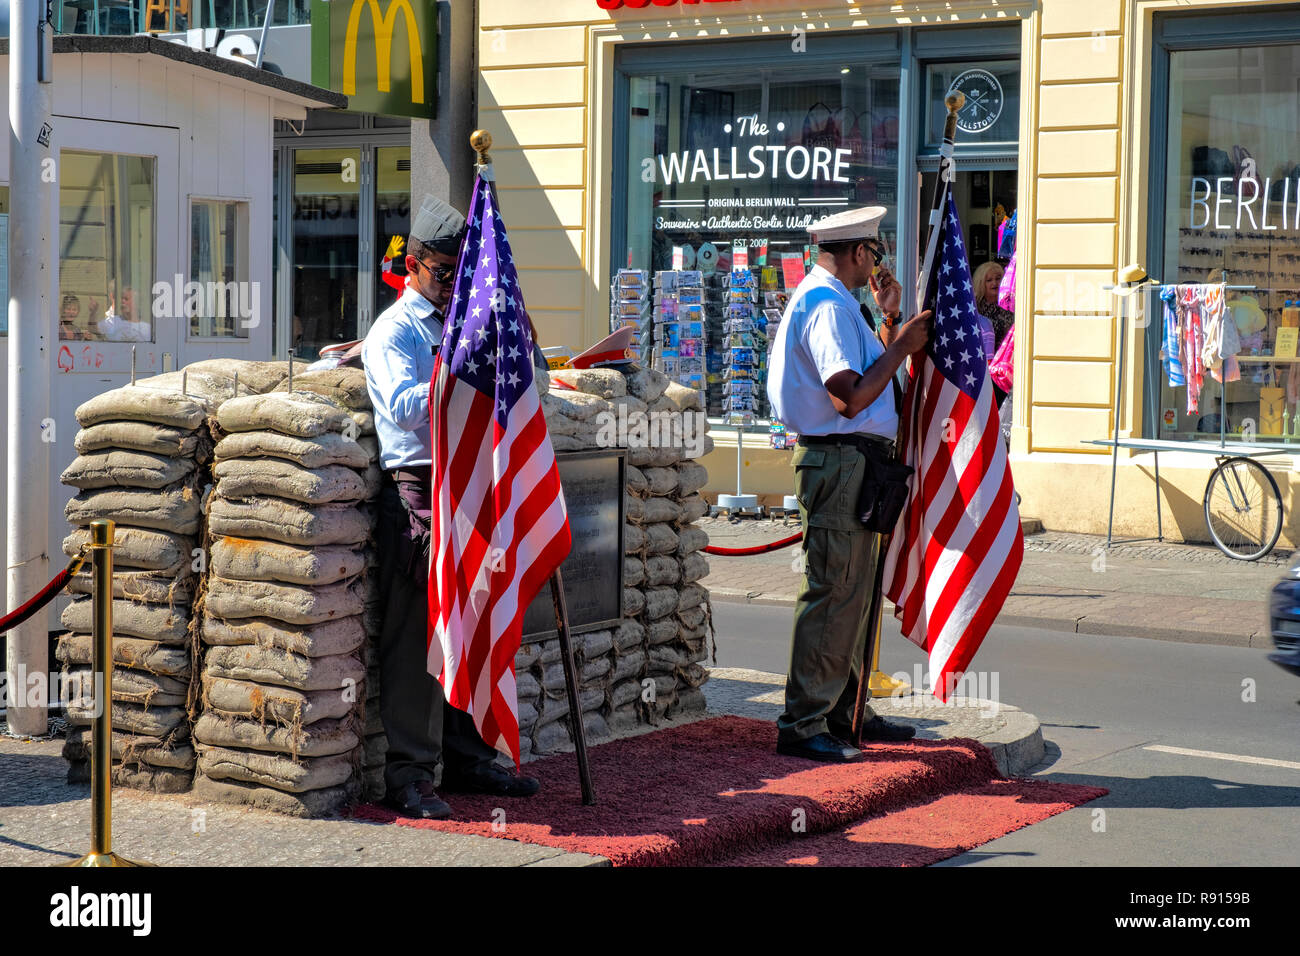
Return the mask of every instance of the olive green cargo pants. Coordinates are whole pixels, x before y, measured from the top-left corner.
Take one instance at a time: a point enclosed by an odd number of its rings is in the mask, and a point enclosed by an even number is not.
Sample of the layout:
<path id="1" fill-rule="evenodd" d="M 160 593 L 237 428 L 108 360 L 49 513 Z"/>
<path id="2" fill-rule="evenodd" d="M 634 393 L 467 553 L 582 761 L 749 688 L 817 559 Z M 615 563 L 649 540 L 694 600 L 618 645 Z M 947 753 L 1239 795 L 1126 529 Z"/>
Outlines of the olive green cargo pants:
<path id="1" fill-rule="evenodd" d="M 842 733 L 851 726 L 868 627 L 867 616 L 879 547 L 879 535 L 866 530 L 857 516 L 857 504 L 865 472 L 865 456 L 852 445 L 797 446 L 794 453 L 795 483 L 803 532 L 804 579 L 795 606 L 791 658 L 785 693 L 785 710 L 778 720 L 778 739 L 791 743 L 827 732 L 829 723 Z"/>

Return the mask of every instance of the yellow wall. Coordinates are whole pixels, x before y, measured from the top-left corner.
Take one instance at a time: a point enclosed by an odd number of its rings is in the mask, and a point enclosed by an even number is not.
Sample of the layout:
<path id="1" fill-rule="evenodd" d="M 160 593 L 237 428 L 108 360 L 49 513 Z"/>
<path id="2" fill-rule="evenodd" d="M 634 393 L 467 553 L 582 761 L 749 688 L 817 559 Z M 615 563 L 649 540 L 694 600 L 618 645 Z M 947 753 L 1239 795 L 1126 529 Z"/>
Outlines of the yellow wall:
<path id="1" fill-rule="evenodd" d="M 967 0 L 920 0 L 905 5 L 844 0 L 761 0 L 602 12 L 592 0 L 479 0 L 479 123 L 493 132 L 498 183 L 529 308 L 545 342 L 590 345 L 608 330 L 608 248 L 612 194 L 613 62 L 618 44 L 788 35 L 798 26 L 812 40 L 819 31 L 866 30 L 937 24 L 1021 21 L 1022 30 L 1018 306 L 1013 467 L 1024 513 L 1040 517 L 1048 528 L 1104 532 L 1110 483 L 1110 455 L 1080 441 L 1111 435 L 1115 350 L 1114 300 L 1099 287 L 1114 281 L 1117 265 L 1144 259 L 1152 16 L 1155 11 L 1269 7 L 1282 3 L 1233 0 Z M 1199 504 L 1213 459 L 1206 455 L 1165 455 L 1161 470 L 1167 532 L 1176 538 L 1205 539 Z M 1155 533 L 1152 455 L 1121 454 L 1116 525 L 1125 534 Z M 747 447 L 744 490 L 778 496 L 791 490 L 788 453 Z M 1129 330 L 1120 435 L 1140 434 L 1143 335 Z M 713 492 L 734 490 L 735 432 L 719 431 L 716 451 L 707 459 Z M 1290 456 L 1273 468 L 1289 510 L 1283 538 L 1300 541 L 1290 518 Z"/>

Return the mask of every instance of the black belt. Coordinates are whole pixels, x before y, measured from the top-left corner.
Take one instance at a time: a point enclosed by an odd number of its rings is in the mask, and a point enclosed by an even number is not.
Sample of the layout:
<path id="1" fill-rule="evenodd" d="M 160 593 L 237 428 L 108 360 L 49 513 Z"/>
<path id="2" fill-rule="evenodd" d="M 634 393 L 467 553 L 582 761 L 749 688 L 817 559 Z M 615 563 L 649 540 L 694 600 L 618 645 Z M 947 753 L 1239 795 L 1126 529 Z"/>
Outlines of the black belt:
<path id="1" fill-rule="evenodd" d="M 413 465 L 386 471 L 387 475 L 396 480 L 415 482 L 426 484 L 431 483 L 431 465 Z"/>
<path id="2" fill-rule="evenodd" d="M 805 446 L 826 445 L 849 445 L 854 447 L 865 454 L 869 452 L 883 453 L 887 455 L 892 455 L 894 448 L 894 441 L 880 436 L 865 434 L 810 435 L 799 434 L 798 443 Z"/>

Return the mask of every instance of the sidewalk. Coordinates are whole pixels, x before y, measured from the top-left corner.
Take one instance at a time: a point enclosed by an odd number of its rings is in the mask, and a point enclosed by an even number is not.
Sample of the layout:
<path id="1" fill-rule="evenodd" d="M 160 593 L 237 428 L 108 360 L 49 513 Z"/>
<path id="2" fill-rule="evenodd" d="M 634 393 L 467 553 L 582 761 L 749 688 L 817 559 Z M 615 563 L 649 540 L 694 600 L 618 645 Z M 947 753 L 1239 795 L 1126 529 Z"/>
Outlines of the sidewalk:
<path id="1" fill-rule="evenodd" d="M 999 624 L 1042 627 L 1078 632 L 1257 648 L 1272 647 L 1266 618 L 1268 593 L 1290 562 L 1290 552 L 1283 547 L 1255 563 L 1230 560 L 1214 547 L 1147 542 L 1105 548 L 1105 537 L 1057 532 L 1026 534 L 1024 561 L 1018 578 L 998 620 Z M 799 586 L 798 544 L 768 554 L 740 557 L 709 555 L 710 573 L 703 581 L 715 601 L 792 606 Z M 799 531 L 796 519 L 785 525 L 780 520 L 705 518 L 698 523 L 710 534 L 710 545 L 742 547 L 778 540 Z"/>

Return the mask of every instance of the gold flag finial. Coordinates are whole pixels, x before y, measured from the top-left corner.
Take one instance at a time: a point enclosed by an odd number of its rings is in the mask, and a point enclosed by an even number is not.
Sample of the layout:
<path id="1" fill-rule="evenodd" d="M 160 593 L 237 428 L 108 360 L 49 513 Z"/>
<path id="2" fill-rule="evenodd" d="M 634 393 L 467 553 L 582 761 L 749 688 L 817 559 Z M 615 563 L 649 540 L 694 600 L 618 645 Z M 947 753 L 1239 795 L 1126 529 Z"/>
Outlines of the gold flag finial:
<path id="1" fill-rule="evenodd" d="M 954 115 L 964 107 L 966 97 L 963 93 L 957 90 L 953 90 L 945 97 L 945 105 L 950 113 Z"/>
<path id="2" fill-rule="evenodd" d="M 470 136 L 470 145 L 476 151 L 479 165 L 485 166 L 490 164 L 491 160 L 488 152 L 492 145 L 492 135 L 484 129 L 478 129 Z"/>

